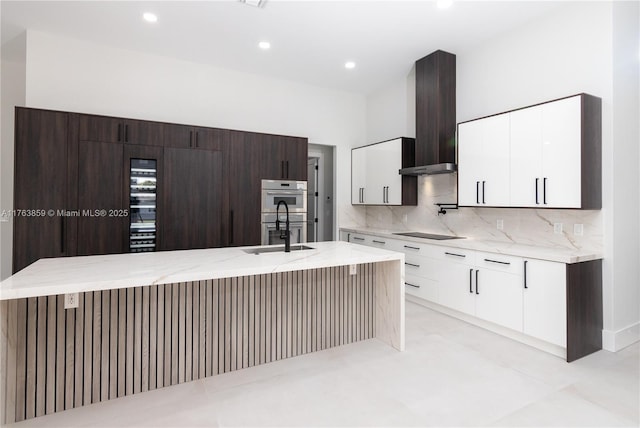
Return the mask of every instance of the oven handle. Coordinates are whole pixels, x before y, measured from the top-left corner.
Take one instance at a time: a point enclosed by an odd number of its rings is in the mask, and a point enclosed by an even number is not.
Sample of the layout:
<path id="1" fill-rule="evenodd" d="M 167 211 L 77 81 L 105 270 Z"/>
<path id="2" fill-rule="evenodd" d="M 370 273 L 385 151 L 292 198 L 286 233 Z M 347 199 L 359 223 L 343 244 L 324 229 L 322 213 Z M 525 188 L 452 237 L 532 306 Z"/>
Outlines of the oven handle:
<path id="1" fill-rule="evenodd" d="M 304 190 L 280 190 L 276 191 L 266 191 L 267 196 L 268 195 L 298 195 L 303 196 Z"/>

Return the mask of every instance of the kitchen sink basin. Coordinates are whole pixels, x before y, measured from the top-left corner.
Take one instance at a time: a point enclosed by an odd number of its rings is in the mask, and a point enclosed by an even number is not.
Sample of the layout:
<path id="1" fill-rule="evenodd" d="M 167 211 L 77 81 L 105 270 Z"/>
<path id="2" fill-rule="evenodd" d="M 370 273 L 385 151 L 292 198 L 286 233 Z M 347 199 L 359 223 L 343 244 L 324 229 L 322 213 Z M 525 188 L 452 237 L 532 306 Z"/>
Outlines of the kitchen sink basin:
<path id="1" fill-rule="evenodd" d="M 270 247 L 255 248 L 242 250 L 249 254 L 259 255 L 265 253 L 271 253 L 284 252 L 284 246 L 268 246 Z M 292 251 L 311 250 L 316 249 L 305 245 L 298 244 L 296 245 L 291 245 L 290 250 Z"/>
<path id="2" fill-rule="evenodd" d="M 401 233 L 393 233 L 394 235 L 398 235 L 412 237 L 427 239 L 440 240 L 460 239 L 464 239 L 464 237 L 453 236 L 449 235 L 444 235 L 434 234 L 419 232 L 403 232 Z"/>

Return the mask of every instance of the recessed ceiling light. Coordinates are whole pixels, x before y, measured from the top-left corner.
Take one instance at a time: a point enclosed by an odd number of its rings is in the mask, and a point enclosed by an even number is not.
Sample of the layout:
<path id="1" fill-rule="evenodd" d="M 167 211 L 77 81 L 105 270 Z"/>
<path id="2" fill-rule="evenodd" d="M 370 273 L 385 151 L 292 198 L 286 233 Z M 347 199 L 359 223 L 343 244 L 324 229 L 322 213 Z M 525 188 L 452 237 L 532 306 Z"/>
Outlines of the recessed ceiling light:
<path id="1" fill-rule="evenodd" d="M 453 0 L 437 0 L 436 4 L 439 9 L 444 9 L 448 8 L 453 4 Z"/>
<path id="2" fill-rule="evenodd" d="M 156 15 L 152 13 L 148 12 L 147 12 L 143 14 L 143 19 L 148 22 L 153 23 L 157 22 L 158 19 Z"/>
<path id="3" fill-rule="evenodd" d="M 260 41 L 258 45 L 261 49 L 266 50 L 270 49 L 271 45 L 270 46 L 270 42 L 266 41 Z"/>
<path id="4" fill-rule="evenodd" d="M 356 63 L 352 61 L 347 61 L 345 64 L 345 68 L 350 69 L 354 69 L 356 65 Z"/>

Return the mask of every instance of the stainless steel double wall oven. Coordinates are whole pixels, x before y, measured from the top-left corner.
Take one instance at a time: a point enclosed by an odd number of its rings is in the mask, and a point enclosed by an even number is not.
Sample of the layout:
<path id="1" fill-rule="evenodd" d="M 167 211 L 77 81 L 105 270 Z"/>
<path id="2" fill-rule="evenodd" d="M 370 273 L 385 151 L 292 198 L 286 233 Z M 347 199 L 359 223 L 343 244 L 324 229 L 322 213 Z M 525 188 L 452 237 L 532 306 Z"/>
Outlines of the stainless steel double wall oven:
<path id="1" fill-rule="evenodd" d="M 286 202 L 289 210 L 289 217 L 291 237 L 291 243 L 303 243 L 307 241 L 307 181 L 283 180 L 262 180 L 262 206 L 261 210 L 262 236 L 262 245 L 267 245 L 284 244 L 284 240 L 279 237 L 284 233 L 281 231 L 276 231 L 276 214 L 277 206 L 280 201 Z M 286 215 L 286 210 L 282 204 L 279 214 L 280 226 L 283 231 L 285 227 Z"/>

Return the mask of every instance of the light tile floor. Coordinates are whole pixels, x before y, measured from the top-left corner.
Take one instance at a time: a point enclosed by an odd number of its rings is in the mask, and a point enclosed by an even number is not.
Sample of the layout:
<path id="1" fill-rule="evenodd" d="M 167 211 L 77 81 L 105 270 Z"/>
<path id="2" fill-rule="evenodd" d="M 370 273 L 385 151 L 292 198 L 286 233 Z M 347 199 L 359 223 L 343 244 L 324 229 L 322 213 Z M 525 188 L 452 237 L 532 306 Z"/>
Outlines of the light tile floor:
<path id="1" fill-rule="evenodd" d="M 417 305 L 406 302 L 406 352 L 400 353 L 375 339 L 201 380 L 29 420 L 13 425 L 17 427 L 32 426 L 104 426 L 115 427 L 138 426 L 160 427 L 183 426 L 634 426 L 640 426 L 640 345 L 636 344 L 617 353 L 601 351 L 569 364 L 559 358 Z"/>

